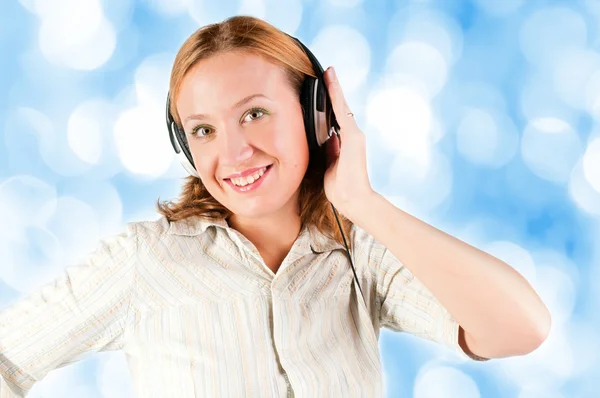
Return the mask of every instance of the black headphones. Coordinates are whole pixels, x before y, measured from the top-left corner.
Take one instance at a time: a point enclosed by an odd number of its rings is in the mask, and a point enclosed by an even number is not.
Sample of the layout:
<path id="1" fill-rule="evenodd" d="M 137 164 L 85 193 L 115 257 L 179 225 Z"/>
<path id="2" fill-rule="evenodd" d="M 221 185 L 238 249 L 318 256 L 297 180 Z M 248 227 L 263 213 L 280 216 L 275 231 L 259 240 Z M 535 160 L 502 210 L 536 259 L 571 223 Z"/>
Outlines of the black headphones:
<path id="1" fill-rule="evenodd" d="M 323 76 L 324 70 L 312 52 L 299 40 L 293 36 L 288 35 L 300 45 L 310 60 L 318 78 L 306 75 L 301 88 L 300 101 L 303 112 L 305 129 L 310 151 L 319 150 L 334 133 L 339 137 L 340 128 L 334 113 Z M 195 167 L 183 129 L 178 126 L 170 112 L 170 97 L 168 94 L 166 108 L 166 119 L 170 140 L 180 162 L 188 173 L 193 176 L 199 177 Z M 332 208 L 342 235 L 355 278 L 362 296 L 362 290 L 355 271 L 345 237 L 335 209 L 332 203 Z"/>

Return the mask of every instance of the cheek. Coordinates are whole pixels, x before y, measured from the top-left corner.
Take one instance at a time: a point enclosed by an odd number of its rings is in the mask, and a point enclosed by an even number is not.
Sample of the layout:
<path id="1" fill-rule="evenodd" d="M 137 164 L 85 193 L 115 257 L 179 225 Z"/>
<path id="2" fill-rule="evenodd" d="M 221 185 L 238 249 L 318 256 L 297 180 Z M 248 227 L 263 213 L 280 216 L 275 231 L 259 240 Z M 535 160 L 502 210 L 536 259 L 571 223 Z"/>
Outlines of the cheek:
<path id="1" fill-rule="evenodd" d="M 295 164 L 300 167 L 304 161 L 308 162 L 308 144 L 302 120 L 292 123 L 293 128 L 288 124 L 287 126 L 280 129 L 272 135 L 271 145 L 274 151 L 280 156 L 284 157 L 289 162 Z"/>
<path id="2" fill-rule="evenodd" d="M 216 160 L 205 157 L 201 157 L 196 155 L 197 156 L 193 156 L 199 176 L 204 185 L 210 190 L 214 187 L 219 185 L 218 181 L 216 181 L 216 174 L 215 176 L 216 168 Z"/>
<path id="3" fill-rule="evenodd" d="M 308 165 L 309 158 L 308 153 L 308 148 L 305 142 L 299 141 L 294 142 L 288 142 L 287 144 L 278 146 L 275 156 L 279 162 L 283 172 L 288 175 L 288 178 L 295 180 L 297 179 L 291 175 L 296 175 L 300 176 L 303 175 Z"/>

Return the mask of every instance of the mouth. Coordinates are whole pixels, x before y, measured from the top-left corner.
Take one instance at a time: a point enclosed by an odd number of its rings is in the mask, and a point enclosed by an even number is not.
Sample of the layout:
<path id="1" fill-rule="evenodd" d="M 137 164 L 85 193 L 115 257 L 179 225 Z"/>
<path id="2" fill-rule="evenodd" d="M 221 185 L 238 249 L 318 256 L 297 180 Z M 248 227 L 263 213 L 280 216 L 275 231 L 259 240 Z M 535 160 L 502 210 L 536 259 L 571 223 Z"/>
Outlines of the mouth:
<path id="1" fill-rule="evenodd" d="M 263 169 L 254 174 L 254 175 L 243 178 L 222 178 L 231 188 L 237 192 L 247 192 L 252 190 L 258 188 L 270 173 L 273 164 L 270 164 Z"/>

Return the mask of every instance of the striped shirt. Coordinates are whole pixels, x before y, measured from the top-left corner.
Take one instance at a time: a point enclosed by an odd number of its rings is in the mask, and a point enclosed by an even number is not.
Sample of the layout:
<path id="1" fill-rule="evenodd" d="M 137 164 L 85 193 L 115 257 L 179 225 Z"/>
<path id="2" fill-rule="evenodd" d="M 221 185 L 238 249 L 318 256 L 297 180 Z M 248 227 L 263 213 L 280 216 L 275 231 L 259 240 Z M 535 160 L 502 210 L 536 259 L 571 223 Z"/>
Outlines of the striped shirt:
<path id="1" fill-rule="evenodd" d="M 123 350 L 129 367 L 136 397 L 383 397 L 382 369 L 378 347 L 379 329 L 383 327 L 408 333 L 446 345 L 466 359 L 471 358 L 462 351 L 458 342 L 458 324 L 449 313 L 394 255 L 356 224 L 351 231 L 353 261 L 365 301 L 357 288 L 344 246 L 323 235 L 313 226 L 303 228 L 277 272 L 273 273 L 265 264 L 254 245 L 224 220 L 213 221 L 197 217 L 170 223 L 163 217 L 156 220 L 127 223 L 123 233 L 104 238 L 81 263 L 67 268 L 57 279 L 0 311 L 0 398 L 22 397 L 52 370 L 75 362 L 96 351 Z"/>

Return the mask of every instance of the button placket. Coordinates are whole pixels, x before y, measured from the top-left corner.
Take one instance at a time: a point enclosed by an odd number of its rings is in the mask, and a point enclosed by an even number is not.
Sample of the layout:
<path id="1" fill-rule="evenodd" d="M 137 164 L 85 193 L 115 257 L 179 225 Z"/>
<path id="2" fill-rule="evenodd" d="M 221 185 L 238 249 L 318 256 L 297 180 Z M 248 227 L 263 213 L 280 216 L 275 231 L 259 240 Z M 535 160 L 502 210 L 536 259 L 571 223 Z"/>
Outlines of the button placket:
<path id="1" fill-rule="evenodd" d="M 282 343 L 280 339 L 280 326 L 279 317 L 275 315 L 280 313 L 277 306 L 280 294 L 277 290 L 277 285 L 284 285 L 281 280 L 274 280 L 271 287 L 271 320 L 272 332 L 274 347 L 279 364 L 280 369 L 282 372 L 286 382 L 287 390 L 287 397 L 290 398 L 294 397 L 293 389 L 286 370 L 283 365 L 282 357 L 280 354 L 280 347 L 282 347 Z"/>

